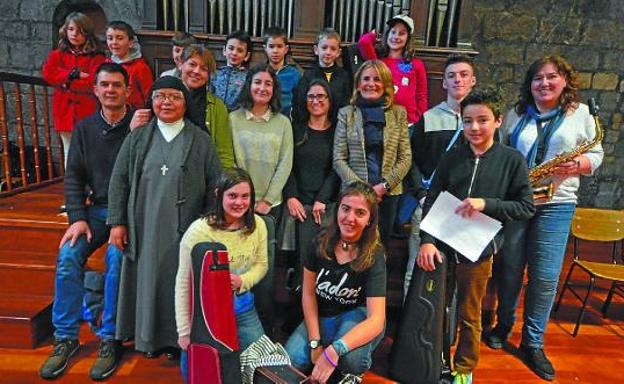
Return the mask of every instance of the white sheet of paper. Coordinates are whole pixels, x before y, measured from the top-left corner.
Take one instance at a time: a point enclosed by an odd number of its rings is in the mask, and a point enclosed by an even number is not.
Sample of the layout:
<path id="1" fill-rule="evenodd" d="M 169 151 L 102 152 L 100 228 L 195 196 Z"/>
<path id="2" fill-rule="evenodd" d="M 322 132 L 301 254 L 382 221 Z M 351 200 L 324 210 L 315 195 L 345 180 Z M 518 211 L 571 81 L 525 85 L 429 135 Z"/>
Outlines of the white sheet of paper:
<path id="1" fill-rule="evenodd" d="M 455 213 L 455 209 L 461 204 L 461 201 L 447 191 L 440 193 L 427 215 L 421 223 L 420 229 L 435 237 L 472 261 L 477 261 L 480 256 L 488 244 L 502 227 L 502 223 L 480 212 L 478 212 L 470 217 L 465 218 Z"/>

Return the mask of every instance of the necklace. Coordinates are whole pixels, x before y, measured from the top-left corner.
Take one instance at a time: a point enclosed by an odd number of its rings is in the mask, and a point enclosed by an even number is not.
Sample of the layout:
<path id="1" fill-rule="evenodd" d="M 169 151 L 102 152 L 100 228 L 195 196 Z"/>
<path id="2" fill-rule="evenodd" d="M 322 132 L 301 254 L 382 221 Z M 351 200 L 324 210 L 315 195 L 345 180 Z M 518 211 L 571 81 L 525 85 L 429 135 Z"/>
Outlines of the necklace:
<path id="1" fill-rule="evenodd" d="M 340 248 L 344 251 L 348 251 L 357 243 L 355 242 L 349 242 L 342 239 L 340 239 Z"/>
<path id="2" fill-rule="evenodd" d="M 115 121 L 109 121 L 105 115 L 102 109 L 100 109 L 100 112 L 101 116 L 106 123 L 112 128 L 114 128 L 125 118 L 127 113 L 127 110 L 124 106 L 124 113 L 122 117 Z"/>
<path id="3" fill-rule="evenodd" d="M 161 167 L 160 168 L 161 174 L 162 176 L 166 176 L 167 172 L 169 169 L 167 165 L 169 158 L 169 150 L 164 143 L 160 143 L 161 149 L 161 157 L 163 161 L 163 163 Z M 163 136 L 162 141 L 162 142 L 166 142 Z"/>

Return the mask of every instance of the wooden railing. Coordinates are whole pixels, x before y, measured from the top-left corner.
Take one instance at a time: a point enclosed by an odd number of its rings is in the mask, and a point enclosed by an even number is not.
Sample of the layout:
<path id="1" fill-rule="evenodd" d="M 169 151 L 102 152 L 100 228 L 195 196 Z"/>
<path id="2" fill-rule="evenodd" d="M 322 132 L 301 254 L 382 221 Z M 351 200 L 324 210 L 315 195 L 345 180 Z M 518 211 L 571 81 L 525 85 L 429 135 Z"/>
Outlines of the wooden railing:
<path id="1" fill-rule="evenodd" d="M 51 129 L 50 106 L 50 92 L 52 88 L 41 78 L 10 73 L 0 72 L 0 154 L 1 158 L 0 187 L 0 196 L 11 194 L 60 180 L 64 172 L 63 167 L 64 161 L 62 147 L 57 133 Z M 28 113 L 24 112 L 24 98 L 26 100 Z"/>

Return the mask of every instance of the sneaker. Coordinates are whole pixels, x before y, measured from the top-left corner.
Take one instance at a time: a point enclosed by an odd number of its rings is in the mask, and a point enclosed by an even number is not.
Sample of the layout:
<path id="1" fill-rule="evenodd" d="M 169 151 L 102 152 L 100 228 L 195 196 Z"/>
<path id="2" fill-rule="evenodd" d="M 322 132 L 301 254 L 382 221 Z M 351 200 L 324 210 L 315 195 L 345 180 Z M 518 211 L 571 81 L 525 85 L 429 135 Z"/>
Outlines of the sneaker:
<path id="1" fill-rule="evenodd" d="M 525 361 L 529 368 L 536 374 L 540 377 L 545 380 L 550 381 L 554 380 L 555 374 L 554 368 L 549 360 L 546 356 L 544 352 L 543 348 L 533 347 L 526 347 L 521 345 L 519 349 L 523 352 Z"/>
<path id="2" fill-rule="evenodd" d="M 510 328 L 503 326 L 499 324 L 495 327 L 488 333 L 484 336 L 484 341 L 489 348 L 496 349 L 502 349 L 507 341 L 510 334 Z"/>
<path id="3" fill-rule="evenodd" d="M 89 374 L 92 379 L 96 381 L 104 380 L 111 376 L 116 369 L 121 358 L 122 352 L 120 343 L 115 340 L 103 340 L 100 344 L 98 351 L 98 356 L 92 366 Z"/>
<path id="4" fill-rule="evenodd" d="M 472 384 L 472 373 L 464 373 L 454 372 L 453 374 L 454 378 L 452 383 L 455 384 Z"/>
<path id="5" fill-rule="evenodd" d="M 64 372 L 68 365 L 70 358 L 78 352 L 80 345 L 77 339 L 64 339 L 62 340 L 56 340 L 54 348 L 52 352 L 40 369 L 40 375 L 42 379 L 51 380 L 57 378 Z"/>

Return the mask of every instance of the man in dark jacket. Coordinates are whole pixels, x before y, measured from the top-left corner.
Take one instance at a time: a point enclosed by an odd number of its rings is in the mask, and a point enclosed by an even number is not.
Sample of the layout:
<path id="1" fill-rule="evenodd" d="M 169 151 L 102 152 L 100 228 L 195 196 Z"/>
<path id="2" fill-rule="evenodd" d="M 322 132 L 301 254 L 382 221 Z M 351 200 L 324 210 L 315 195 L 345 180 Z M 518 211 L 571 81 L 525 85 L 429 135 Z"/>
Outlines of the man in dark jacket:
<path id="1" fill-rule="evenodd" d="M 489 92 L 473 92 L 462 101 L 461 106 L 464 136 L 468 143 L 452 149 L 443 156 L 437 168 L 437 174 L 429 191 L 423 209 L 423 215 L 426 216 L 437 197 L 444 190 L 463 201 L 454 212 L 468 218 L 477 212 L 481 212 L 504 223 L 509 220 L 529 219 L 535 212 L 527 166 L 522 155 L 515 150 L 495 142 L 494 137 L 496 130 L 502 123 L 499 95 Z M 476 262 L 472 262 L 443 243 L 439 243 L 428 233 L 421 231 L 421 245 L 416 264 L 425 271 L 435 270 L 435 263 L 443 263 L 441 248 L 450 262 L 455 262 L 455 282 L 457 286 L 459 339 L 454 359 L 454 383 L 472 384 L 472 372 L 478 363 L 481 332 L 481 302 L 485 294 L 487 281 L 491 274 L 493 256 L 502 244 L 503 231 L 501 229 Z M 462 228 L 448 228 L 449 231 L 458 231 Z"/>
<path id="2" fill-rule="evenodd" d="M 117 154 L 128 132 L 132 113 L 126 103 L 128 94 L 128 73 L 117 63 L 104 63 L 97 68 L 94 92 L 99 101 L 101 107 L 97 112 L 81 121 L 74 127 L 65 176 L 65 193 L 69 226 L 61 240 L 56 272 L 54 301 L 52 319 L 55 329 L 55 343 L 54 350 L 41 368 L 40 374 L 43 379 L 54 379 L 64 372 L 70 358 L 79 351 L 78 334 L 82 320 L 83 282 L 86 259 L 109 239 L 109 228 L 106 224 L 109 181 Z M 113 374 L 121 356 L 120 343 L 115 340 L 118 283 L 122 256 L 121 251 L 109 244 L 105 258 L 106 266 L 104 290 L 104 305 L 101 326 L 97 333 L 101 340 L 97 358 L 90 372 L 91 379 L 102 380 Z"/>

